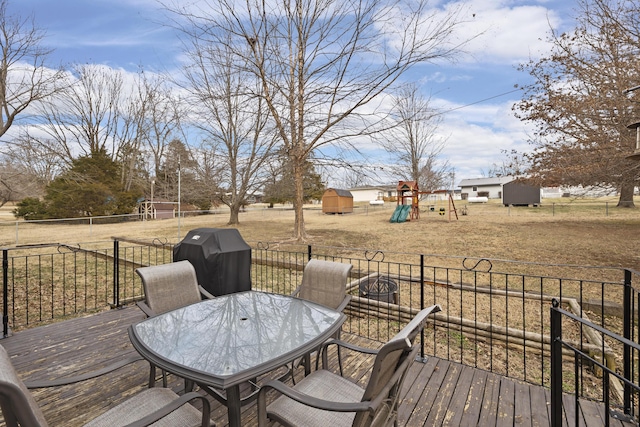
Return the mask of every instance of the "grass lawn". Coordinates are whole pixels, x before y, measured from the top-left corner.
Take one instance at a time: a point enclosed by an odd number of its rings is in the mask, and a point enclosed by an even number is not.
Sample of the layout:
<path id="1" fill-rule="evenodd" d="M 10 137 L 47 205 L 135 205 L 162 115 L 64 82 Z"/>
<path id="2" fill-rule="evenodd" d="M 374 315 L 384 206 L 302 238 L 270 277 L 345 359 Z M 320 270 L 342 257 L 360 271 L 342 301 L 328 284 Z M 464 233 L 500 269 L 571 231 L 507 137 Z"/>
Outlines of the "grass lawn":
<path id="1" fill-rule="evenodd" d="M 415 253 L 467 257 L 484 257 L 527 262 L 622 267 L 640 270 L 640 209 L 616 208 L 617 198 L 603 198 L 595 200 L 550 199 L 538 207 L 504 207 L 494 200 L 487 204 L 468 204 L 462 201 L 457 202 L 458 220 L 445 202 L 433 211 L 424 206 L 419 220 L 402 223 L 389 223 L 395 204 L 387 202 L 383 207 L 357 206 L 352 214 L 336 215 L 323 214 L 320 205 L 309 205 L 304 213 L 307 235 L 306 243 L 316 246 L 335 246 L 403 253 Z M 16 222 L 11 215 L 12 205 L 0 208 L 0 246 L 7 246 L 46 243 L 65 243 L 108 247 L 108 241 L 114 236 L 148 239 L 154 238 L 176 243 L 191 229 L 201 227 L 228 227 L 228 214 L 224 212 L 176 219 L 128 222 L 115 224 L 72 224 L 61 222 L 32 223 Z M 294 217 L 293 210 L 257 206 L 240 215 L 240 224 L 236 226 L 245 240 L 250 243 L 267 242 L 272 246 L 279 243 L 291 242 Z M 445 207 L 446 215 L 438 215 L 439 207 Z M 461 214 L 465 207 L 466 215 Z"/>

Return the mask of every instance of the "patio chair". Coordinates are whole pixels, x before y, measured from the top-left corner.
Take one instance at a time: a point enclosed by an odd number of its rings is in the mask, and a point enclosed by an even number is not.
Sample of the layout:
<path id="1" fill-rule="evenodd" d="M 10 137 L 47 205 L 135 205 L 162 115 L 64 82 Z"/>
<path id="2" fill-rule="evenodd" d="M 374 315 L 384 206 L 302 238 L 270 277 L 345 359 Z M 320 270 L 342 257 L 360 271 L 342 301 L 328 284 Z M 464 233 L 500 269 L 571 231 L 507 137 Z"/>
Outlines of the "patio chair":
<path id="1" fill-rule="evenodd" d="M 351 299 L 351 295 L 346 293 L 346 285 L 350 271 L 352 270 L 352 265 L 343 263 L 312 259 L 305 266 L 301 285 L 291 295 L 329 307 L 338 311 L 343 311 Z M 310 356 L 307 356 L 301 360 L 305 364 L 305 375 L 310 374 Z M 300 365 L 301 361 L 294 362 L 293 368 Z M 333 338 L 339 339 L 340 333 L 339 330 Z M 340 371 L 342 374 L 342 366 L 340 362 Z M 295 380 L 292 369 L 292 379 Z"/>
<path id="2" fill-rule="evenodd" d="M 170 427 L 210 426 L 210 404 L 205 396 L 195 392 L 179 396 L 168 388 L 148 388 L 111 409 L 84 425 L 87 427 L 139 427 L 148 425 Z M 0 345 L 0 407 L 7 427 L 44 427 L 48 425 L 43 413 L 29 390 L 31 388 L 53 387 L 71 384 L 100 376 L 126 365 L 143 359 L 136 357 L 127 359 L 90 374 L 52 381 L 24 382 L 20 379 L 5 348 Z M 193 400 L 200 400 L 203 408 L 202 413 L 189 403 Z"/>
<path id="3" fill-rule="evenodd" d="M 153 266 L 142 267 L 135 270 L 142 280 L 146 300 L 136 303 L 149 318 L 184 306 L 198 302 L 204 298 L 211 299 L 215 297 L 198 284 L 195 268 L 188 260 Z M 156 367 L 151 363 L 149 387 L 155 386 Z M 167 386 L 166 372 L 162 371 L 163 387 Z M 185 382 L 185 390 L 190 390 L 192 384 Z"/>
<path id="4" fill-rule="evenodd" d="M 178 308 L 201 301 L 203 298 L 210 299 L 215 297 L 198 284 L 195 268 L 189 261 L 185 260 L 171 263 L 138 268 L 135 270 L 142 280 L 145 294 L 145 301 L 141 301 L 137 304 L 149 318 L 154 316 Z"/>
<path id="5" fill-rule="evenodd" d="M 415 338 L 424 328 L 428 316 L 441 310 L 437 304 L 419 312 L 401 331 L 378 350 L 366 349 L 337 340 L 326 342 L 322 350 L 323 368 L 327 366 L 326 348 L 333 344 L 376 356 L 367 384 L 364 389 L 339 375 L 324 369 L 316 370 L 292 387 L 278 381 L 270 381 L 261 388 L 258 397 L 258 426 L 267 426 L 270 420 L 286 426 L 329 426 L 333 427 L 350 426 L 378 426 L 397 425 L 397 412 L 399 404 L 399 395 L 405 375 L 415 359 L 420 347 L 414 344 Z M 268 390 L 275 390 L 282 395 L 267 406 L 267 394 Z"/>

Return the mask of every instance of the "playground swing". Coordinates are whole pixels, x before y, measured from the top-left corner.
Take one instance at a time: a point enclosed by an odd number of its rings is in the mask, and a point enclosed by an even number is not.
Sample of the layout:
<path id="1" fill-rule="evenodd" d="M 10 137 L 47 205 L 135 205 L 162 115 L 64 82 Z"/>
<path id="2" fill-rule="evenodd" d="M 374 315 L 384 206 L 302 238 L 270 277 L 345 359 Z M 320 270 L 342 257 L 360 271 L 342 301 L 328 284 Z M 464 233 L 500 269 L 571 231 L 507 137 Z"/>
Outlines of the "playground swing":
<path id="1" fill-rule="evenodd" d="M 444 216 L 446 212 L 446 208 L 444 206 L 440 206 L 438 210 L 438 214 L 441 216 Z M 438 204 L 441 205 L 442 205 L 444 201 L 439 197 L 438 198 Z"/>
<path id="2" fill-rule="evenodd" d="M 442 216 L 446 214 L 446 209 L 443 205 L 443 200 L 438 194 L 432 193 L 426 193 L 427 195 L 428 210 L 431 212 L 438 212 L 438 214 Z"/>
<path id="3" fill-rule="evenodd" d="M 395 223 L 398 223 L 419 219 L 420 210 L 419 207 L 419 201 L 420 195 L 427 194 L 427 202 L 434 202 L 429 204 L 429 211 L 437 211 L 440 216 L 444 216 L 448 210 L 444 205 L 444 201 L 439 194 L 434 193 L 420 192 L 416 181 L 399 181 L 397 188 L 397 206 L 389 221 Z M 448 204 L 449 220 L 451 220 L 451 214 L 454 213 L 457 220 L 459 219 L 452 195 L 449 193 L 446 198 Z M 409 199 L 410 203 L 406 203 Z"/>

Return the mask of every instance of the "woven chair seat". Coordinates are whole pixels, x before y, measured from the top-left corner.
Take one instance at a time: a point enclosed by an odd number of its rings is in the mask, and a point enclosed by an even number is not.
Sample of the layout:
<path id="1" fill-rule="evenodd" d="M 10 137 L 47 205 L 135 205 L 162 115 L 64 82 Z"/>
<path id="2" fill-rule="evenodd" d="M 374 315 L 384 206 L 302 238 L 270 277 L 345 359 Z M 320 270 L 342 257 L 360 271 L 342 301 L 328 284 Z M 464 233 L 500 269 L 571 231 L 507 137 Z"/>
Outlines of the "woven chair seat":
<path id="1" fill-rule="evenodd" d="M 268 410 L 271 415 L 284 420 L 293 425 L 312 427 L 328 427 L 351 426 L 356 413 L 327 411 L 307 406 L 283 395 L 269 405 Z M 309 396 L 327 400 L 346 402 L 360 402 L 365 391 L 361 387 L 342 377 L 326 370 L 319 370 L 313 372 L 295 385 L 294 389 Z"/>
<path id="2" fill-rule="evenodd" d="M 169 404 L 179 397 L 171 389 L 157 387 L 146 389 L 128 400 L 104 413 L 88 423 L 83 427 L 115 427 L 129 424 L 140 419 Z M 182 406 L 175 411 L 153 424 L 152 427 L 201 426 L 202 418 L 202 414 L 194 407 L 188 404 Z"/>
<path id="3" fill-rule="evenodd" d="M 214 425 L 210 419 L 210 404 L 206 397 L 201 394 L 193 392 L 180 396 L 171 390 L 163 388 L 149 388 L 129 398 L 86 424 L 85 427 L 139 427 L 151 425 L 157 427 L 192 427 L 201 426 L 206 427 Z M 18 375 L 5 348 L 0 344 L 0 410 L 7 426 L 49 427 L 41 409 L 28 388 L 41 388 L 56 387 L 76 383 L 101 376 L 139 360 L 138 358 L 130 358 L 116 362 L 109 366 L 90 373 L 54 380 L 36 381 L 25 384 Z M 199 400 L 202 405 L 202 413 L 189 403 L 194 400 Z M 82 404 L 84 396 L 78 396 L 78 405 Z"/>
<path id="4" fill-rule="evenodd" d="M 266 427 L 271 420 L 289 427 L 340 427 L 345 426 L 364 427 L 397 425 L 397 420 L 400 392 L 405 377 L 421 347 L 414 344 L 415 339 L 424 329 L 428 316 L 441 310 L 440 306 L 434 305 L 423 309 L 399 332 L 378 350 L 363 348 L 336 339 L 325 342 L 320 351 L 324 369 L 317 370 L 292 387 L 276 380 L 269 381 L 261 387 L 258 397 L 258 422 L 260 427 Z M 366 354 L 376 354 L 366 387 L 362 388 L 349 380 L 326 369 L 328 365 L 327 348 L 333 345 Z M 279 397 L 267 406 L 267 393 L 272 390 L 279 393 Z"/>

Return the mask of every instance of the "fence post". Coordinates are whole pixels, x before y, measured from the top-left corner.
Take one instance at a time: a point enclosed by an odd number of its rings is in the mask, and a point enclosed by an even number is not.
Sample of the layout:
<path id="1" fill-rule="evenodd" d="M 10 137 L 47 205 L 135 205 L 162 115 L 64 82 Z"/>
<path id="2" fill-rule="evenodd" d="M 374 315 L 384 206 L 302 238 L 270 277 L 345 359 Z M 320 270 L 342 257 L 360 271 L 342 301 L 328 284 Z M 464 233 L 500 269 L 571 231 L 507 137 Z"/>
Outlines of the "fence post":
<path id="1" fill-rule="evenodd" d="M 558 300 L 554 299 L 550 310 L 551 318 L 551 427 L 560 427 L 562 424 L 562 334 L 562 322 L 561 313 L 556 309 L 560 306 Z"/>
<path id="2" fill-rule="evenodd" d="M 623 309 L 623 337 L 631 341 L 633 337 L 631 331 L 633 323 L 632 290 L 631 283 L 632 279 L 630 270 L 625 269 L 624 280 Z M 631 349 L 628 343 L 624 343 L 623 352 L 623 373 L 624 377 L 627 381 L 632 382 L 631 373 L 632 360 Z M 628 415 L 632 414 L 632 407 L 631 396 L 632 392 L 630 383 L 624 382 L 624 394 L 623 401 L 624 413 Z"/>
<path id="3" fill-rule="evenodd" d="M 114 294 L 113 298 L 113 303 L 114 307 L 119 307 L 119 247 L 119 242 L 116 238 L 114 241 L 114 251 L 113 260 L 114 258 L 113 272 L 114 276 L 113 281 L 113 290 Z"/>
<path id="4" fill-rule="evenodd" d="M 3 253 L 2 265 L 3 271 L 3 318 L 2 316 L 3 324 L 3 338 L 8 337 L 8 319 L 9 321 L 8 309 L 8 250 L 4 248 Z"/>

